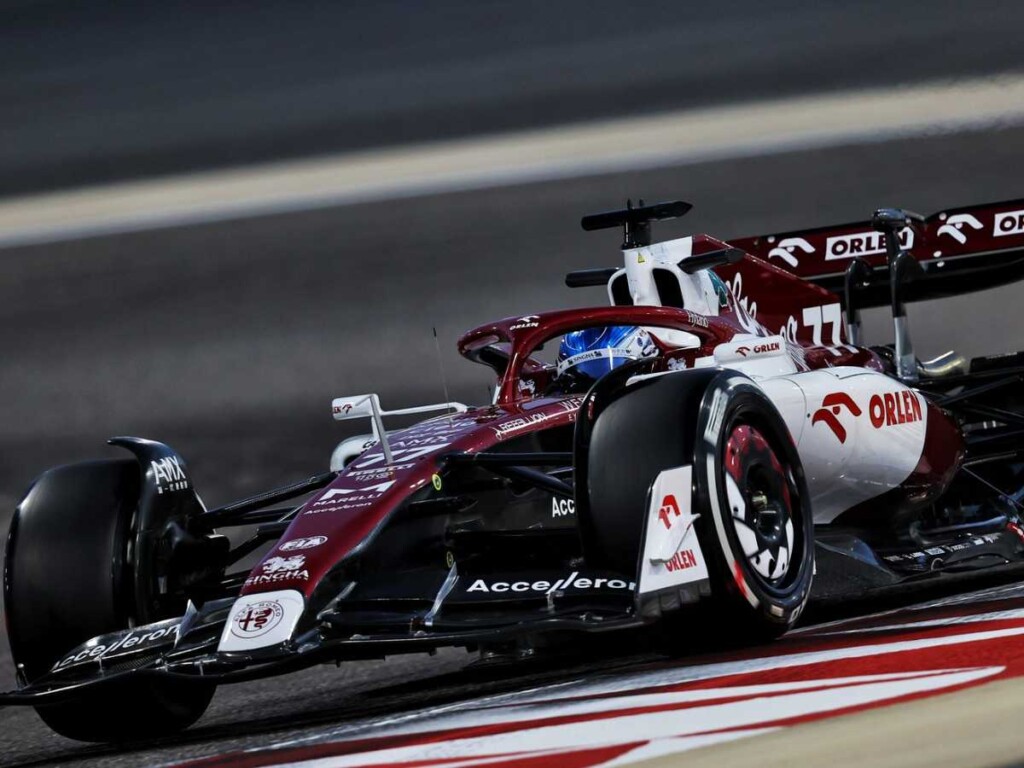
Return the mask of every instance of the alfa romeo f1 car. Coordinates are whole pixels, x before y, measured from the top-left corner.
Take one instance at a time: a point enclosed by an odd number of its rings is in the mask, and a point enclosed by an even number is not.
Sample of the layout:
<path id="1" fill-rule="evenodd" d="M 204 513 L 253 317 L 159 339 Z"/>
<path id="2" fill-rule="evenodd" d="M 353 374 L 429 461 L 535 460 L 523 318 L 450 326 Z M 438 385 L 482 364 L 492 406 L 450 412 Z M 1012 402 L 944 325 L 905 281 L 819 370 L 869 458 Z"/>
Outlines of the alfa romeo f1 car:
<path id="1" fill-rule="evenodd" d="M 540 313 L 489 322 L 461 337 L 460 354 L 493 370 L 498 381 L 492 403 L 476 407 L 450 403 L 386 412 L 375 394 L 337 398 L 332 405 L 335 419 L 368 419 L 372 434 L 342 441 L 327 473 L 212 510 L 201 503 L 184 460 L 166 444 L 126 436 L 109 441 L 127 456 L 54 468 L 39 476 L 17 507 L 7 540 L 4 582 L 6 621 L 20 688 L 0 696 L 0 704 L 31 704 L 56 732 L 84 741 L 138 738 L 184 729 L 202 714 L 217 685 L 285 672 L 313 664 L 456 646 L 515 657 L 584 633 L 689 626 L 736 644 L 766 641 L 792 628 L 811 597 L 838 599 L 1023 561 L 1024 353 L 968 360 L 952 353 L 924 363 L 914 355 L 905 304 L 990 287 L 1024 277 L 1024 199 L 921 216 L 882 208 L 867 222 L 723 242 L 705 234 L 652 243 L 651 222 L 684 215 L 690 206 L 680 202 L 645 205 L 584 217 L 583 229 L 624 228 L 623 265 L 568 274 L 569 287 L 605 286 L 610 306 Z M 862 339 L 861 309 L 889 305 L 896 343 L 869 348 Z M 385 418 L 434 411 L 440 414 L 404 429 L 387 428 Z M 251 533 L 233 544 L 223 531 L 242 526 Z"/>

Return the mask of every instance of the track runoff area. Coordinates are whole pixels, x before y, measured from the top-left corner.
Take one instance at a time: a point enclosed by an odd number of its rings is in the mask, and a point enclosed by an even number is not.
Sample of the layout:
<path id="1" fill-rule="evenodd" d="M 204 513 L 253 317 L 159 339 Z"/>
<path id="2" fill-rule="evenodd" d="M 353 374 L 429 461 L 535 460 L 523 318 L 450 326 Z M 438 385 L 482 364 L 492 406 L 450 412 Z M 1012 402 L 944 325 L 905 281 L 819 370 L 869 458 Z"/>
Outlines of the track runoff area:
<path id="1" fill-rule="evenodd" d="M 1024 758 L 1019 726 L 1024 698 L 1024 587 L 1004 585 L 853 619 L 797 630 L 775 644 L 726 654 L 651 662 L 617 671 L 596 671 L 485 698 L 471 694 L 456 703 L 301 730 L 300 735 L 265 735 L 259 746 L 175 764 L 194 766 L 477 766 L 756 765 L 828 764 L 915 765 L 999 765 Z M 240 218 L 449 191 L 699 162 L 718 157 L 744 156 L 1024 123 L 1024 78 L 1007 78 L 791 99 L 375 152 L 35 196 L 0 203 L 0 247 Z"/>

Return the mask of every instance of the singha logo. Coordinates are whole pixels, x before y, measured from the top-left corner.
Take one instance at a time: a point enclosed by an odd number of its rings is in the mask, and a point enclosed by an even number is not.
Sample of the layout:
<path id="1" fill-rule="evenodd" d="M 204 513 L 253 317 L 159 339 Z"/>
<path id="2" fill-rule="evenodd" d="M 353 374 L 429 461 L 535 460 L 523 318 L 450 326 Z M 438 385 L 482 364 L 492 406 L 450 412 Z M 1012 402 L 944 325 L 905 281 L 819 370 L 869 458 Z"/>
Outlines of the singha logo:
<path id="1" fill-rule="evenodd" d="M 846 409 L 855 418 L 861 416 L 862 411 L 853 399 L 845 392 L 837 392 L 826 395 L 822 401 L 822 405 L 812 416 L 812 427 L 821 421 L 829 427 L 841 444 L 845 444 L 847 433 L 846 429 L 840 421 L 838 417 L 842 410 Z"/>
<path id="2" fill-rule="evenodd" d="M 285 558 L 279 557 L 270 558 L 263 564 L 262 569 L 266 574 L 296 571 L 303 567 L 305 559 L 305 555 L 297 555 Z"/>

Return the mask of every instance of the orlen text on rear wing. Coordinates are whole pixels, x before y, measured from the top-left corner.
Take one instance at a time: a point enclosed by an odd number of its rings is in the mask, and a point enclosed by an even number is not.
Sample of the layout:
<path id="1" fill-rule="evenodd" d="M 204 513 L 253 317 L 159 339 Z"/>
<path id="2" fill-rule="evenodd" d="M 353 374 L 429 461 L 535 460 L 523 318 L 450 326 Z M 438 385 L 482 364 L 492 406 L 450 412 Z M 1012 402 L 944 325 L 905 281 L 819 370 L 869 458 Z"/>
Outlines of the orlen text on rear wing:
<path id="1" fill-rule="evenodd" d="M 906 301 L 945 297 L 993 287 L 1024 278 L 1024 199 L 1007 201 L 946 210 L 913 221 L 900 231 L 900 246 L 913 256 L 921 268 L 916 275 L 908 275 L 902 298 Z M 846 271 L 853 260 L 863 260 L 868 268 L 860 273 L 856 286 L 858 307 L 885 306 L 891 300 L 884 234 L 868 221 L 731 240 L 731 244 L 846 298 Z"/>

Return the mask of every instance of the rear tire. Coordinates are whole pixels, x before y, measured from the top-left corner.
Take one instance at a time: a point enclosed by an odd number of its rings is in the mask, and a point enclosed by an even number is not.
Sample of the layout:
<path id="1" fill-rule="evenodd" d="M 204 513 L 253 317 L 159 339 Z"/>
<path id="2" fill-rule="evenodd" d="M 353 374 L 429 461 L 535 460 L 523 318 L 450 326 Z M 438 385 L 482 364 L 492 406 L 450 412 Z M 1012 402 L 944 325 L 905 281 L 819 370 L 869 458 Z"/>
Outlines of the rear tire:
<path id="1" fill-rule="evenodd" d="M 61 656 L 92 637 L 167 617 L 140 616 L 135 604 L 131 555 L 132 529 L 140 491 L 140 470 L 137 461 L 132 459 L 89 462 L 59 467 L 40 476 L 15 510 L 7 542 L 4 581 L 4 599 L 12 654 L 23 678 L 31 681 L 48 672 Z M 69 738 L 87 741 L 123 741 L 174 733 L 194 723 L 204 712 L 215 690 L 210 684 L 139 678 L 125 680 L 84 693 L 74 700 L 35 708 L 43 720 L 55 731 Z"/>
<path id="2" fill-rule="evenodd" d="M 686 633 L 666 632 L 666 636 L 693 637 L 696 625 L 707 642 L 747 645 L 776 638 L 793 626 L 807 603 L 813 575 L 813 522 L 804 474 L 789 432 L 771 402 L 752 381 L 733 371 L 709 370 L 667 375 L 634 384 L 598 412 L 592 424 L 584 428 L 588 441 L 584 481 L 586 500 L 577 504 L 589 557 L 624 572 L 637 573 L 652 484 L 662 471 L 688 464 L 693 466 L 693 511 L 701 516 L 693 523 L 708 569 L 712 596 L 701 605 L 710 620 L 696 624 L 688 608 L 664 613 L 663 620 L 669 631 L 679 620 L 688 620 Z"/>

